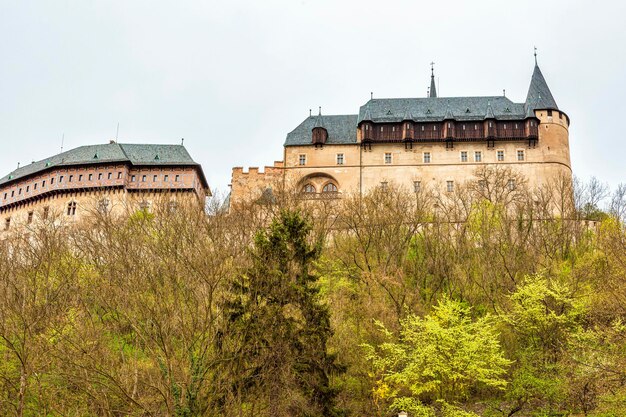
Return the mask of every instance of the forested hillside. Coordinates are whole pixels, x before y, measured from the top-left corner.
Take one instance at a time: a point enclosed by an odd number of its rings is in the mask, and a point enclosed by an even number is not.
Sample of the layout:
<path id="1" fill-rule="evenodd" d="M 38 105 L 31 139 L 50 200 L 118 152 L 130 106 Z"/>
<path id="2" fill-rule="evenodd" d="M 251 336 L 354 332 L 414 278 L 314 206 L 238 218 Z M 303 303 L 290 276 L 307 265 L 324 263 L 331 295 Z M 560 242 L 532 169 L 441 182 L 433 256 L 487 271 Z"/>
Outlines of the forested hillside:
<path id="1" fill-rule="evenodd" d="M 208 217 L 196 208 L 164 204 L 116 218 L 97 211 L 76 227 L 61 226 L 53 219 L 0 242 L 0 416 L 391 416 L 403 410 L 412 416 L 626 416 L 626 184 L 610 193 L 596 181 L 572 184 L 561 178 L 540 190 L 527 190 L 525 179 L 505 170 L 482 169 L 474 180 L 450 193 L 421 190 L 378 189 L 366 195 L 312 201 L 284 191 L 227 212 L 216 206 Z"/>

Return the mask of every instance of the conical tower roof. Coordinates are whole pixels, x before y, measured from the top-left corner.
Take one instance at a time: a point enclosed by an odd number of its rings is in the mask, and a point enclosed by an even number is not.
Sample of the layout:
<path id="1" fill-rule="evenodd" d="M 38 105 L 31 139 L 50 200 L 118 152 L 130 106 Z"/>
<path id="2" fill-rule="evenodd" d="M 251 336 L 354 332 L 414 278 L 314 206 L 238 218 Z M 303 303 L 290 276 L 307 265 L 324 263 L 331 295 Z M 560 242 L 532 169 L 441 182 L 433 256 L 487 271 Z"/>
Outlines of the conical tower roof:
<path id="1" fill-rule="evenodd" d="M 538 65 L 536 63 L 535 65 L 525 103 L 527 114 L 529 110 L 544 109 L 558 110 L 558 107 L 546 82 Z"/>

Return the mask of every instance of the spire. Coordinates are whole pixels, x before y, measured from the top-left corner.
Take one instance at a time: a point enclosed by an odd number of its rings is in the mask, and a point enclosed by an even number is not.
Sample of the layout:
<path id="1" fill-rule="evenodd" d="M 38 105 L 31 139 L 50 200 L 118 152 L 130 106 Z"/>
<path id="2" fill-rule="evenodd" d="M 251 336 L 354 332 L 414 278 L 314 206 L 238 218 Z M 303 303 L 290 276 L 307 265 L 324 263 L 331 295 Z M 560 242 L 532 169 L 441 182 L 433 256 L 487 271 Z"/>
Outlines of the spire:
<path id="1" fill-rule="evenodd" d="M 434 77 L 434 62 L 431 62 L 431 83 L 429 91 L 429 97 L 437 97 L 437 95 Z"/>
<path id="2" fill-rule="evenodd" d="M 526 100 L 525 102 L 526 112 L 533 111 L 537 109 L 545 109 L 558 110 L 558 107 L 536 61 L 536 49 L 535 51 L 535 64 Z"/>
<path id="3" fill-rule="evenodd" d="M 495 119 L 495 115 L 492 107 L 490 101 L 489 101 L 487 105 L 487 109 L 485 117 L 485 119 Z"/>
<path id="4" fill-rule="evenodd" d="M 321 105 L 319 108 L 319 112 L 314 125 L 314 128 L 320 127 L 325 129 L 323 117 L 321 111 Z"/>

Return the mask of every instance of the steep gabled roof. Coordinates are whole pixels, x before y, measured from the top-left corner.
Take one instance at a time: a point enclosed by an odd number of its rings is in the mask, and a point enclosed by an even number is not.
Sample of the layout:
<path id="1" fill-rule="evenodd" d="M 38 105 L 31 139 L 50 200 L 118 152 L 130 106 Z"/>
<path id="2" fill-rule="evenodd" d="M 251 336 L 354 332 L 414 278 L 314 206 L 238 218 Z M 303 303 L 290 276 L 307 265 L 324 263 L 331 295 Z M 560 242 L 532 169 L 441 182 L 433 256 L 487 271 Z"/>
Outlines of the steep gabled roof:
<path id="1" fill-rule="evenodd" d="M 1 185 L 56 167 L 63 167 L 79 165 L 125 162 L 135 165 L 171 165 L 198 166 L 201 172 L 201 167 L 193 160 L 183 145 L 139 144 L 126 144 L 110 143 L 106 144 L 82 146 L 21 167 L 0 179 Z M 201 176 L 207 185 L 202 172 Z"/>
<path id="2" fill-rule="evenodd" d="M 558 110 L 558 107 L 546 82 L 538 65 L 536 63 L 532 76 L 525 104 L 526 108 L 526 112 L 528 112 L 529 106 L 531 110 L 542 109 L 547 109 Z"/>
<path id="3" fill-rule="evenodd" d="M 525 118 L 524 103 L 514 103 L 505 96 L 492 96 L 490 97 L 450 97 L 379 99 L 370 99 L 360 110 L 358 123 L 367 120 L 379 123 L 390 123 L 403 121 L 407 113 L 411 115 L 414 122 L 437 122 L 449 118 L 451 114 L 455 120 L 464 121 L 483 121 L 488 114 L 499 120 L 520 120 Z"/>
<path id="4" fill-rule="evenodd" d="M 328 131 L 328 138 L 325 144 L 341 144 L 356 143 L 357 119 L 358 115 L 328 115 L 323 117 L 324 128 Z M 318 116 L 310 116 L 291 132 L 287 136 L 284 146 L 301 145 L 308 145 L 312 143 L 312 136 L 311 131 L 316 124 Z"/>

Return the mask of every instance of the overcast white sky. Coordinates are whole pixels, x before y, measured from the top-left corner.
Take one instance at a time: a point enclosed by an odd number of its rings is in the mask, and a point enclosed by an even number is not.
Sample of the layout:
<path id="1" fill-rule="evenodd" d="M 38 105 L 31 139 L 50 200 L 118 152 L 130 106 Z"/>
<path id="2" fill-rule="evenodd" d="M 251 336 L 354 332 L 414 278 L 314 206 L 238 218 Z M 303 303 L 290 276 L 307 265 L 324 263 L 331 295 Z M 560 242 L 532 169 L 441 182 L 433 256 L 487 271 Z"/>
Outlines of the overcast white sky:
<path id="1" fill-rule="evenodd" d="M 429 62 L 435 61 L 441 96 L 500 95 L 505 88 L 512 101 L 524 102 L 533 67 L 533 45 L 539 47 L 539 64 L 559 107 L 571 117 L 570 137 L 573 172 L 584 179 L 593 175 L 613 186 L 626 179 L 626 1 L 449 1 L 359 0 L 168 1 L 142 0 L 96 1 L 34 1 L 0 0 L 0 177 L 22 164 L 58 153 L 65 134 L 65 150 L 86 144 L 105 143 L 114 138 L 118 121 L 120 143 L 179 143 L 182 137 L 193 158 L 203 166 L 211 188 L 226 191 L 232 166 L 264 166 L 282 158 L 282 145 L 286 134 L 308 116 L 309 109 L 322 106 L 324 114 L 355 114 L 373 90 L 375 97 L 424 97 L 429 81 Z"/>

